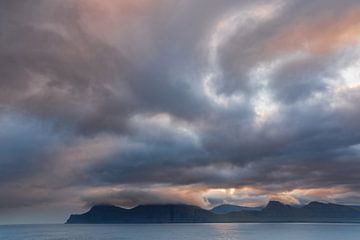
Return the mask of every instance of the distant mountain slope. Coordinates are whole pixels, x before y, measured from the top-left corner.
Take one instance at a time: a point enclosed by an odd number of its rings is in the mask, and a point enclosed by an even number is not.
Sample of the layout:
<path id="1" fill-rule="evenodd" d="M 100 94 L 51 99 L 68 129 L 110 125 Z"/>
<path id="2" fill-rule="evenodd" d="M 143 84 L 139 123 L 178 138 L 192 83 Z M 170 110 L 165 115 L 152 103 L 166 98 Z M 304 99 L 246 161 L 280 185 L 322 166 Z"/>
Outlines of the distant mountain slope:
<path id="1" fill-rule="evenodd" d="M 248 220 L 263 222 L 360 222 L 360 211 L 354 209 L 346 206 L 328 203 L 312 202 L 307 205 L 301 207 L 297 207 L 286 205 L 276 201 L 271 201 L 263 210 L 258 212 L 246 212 Z M 236 215 L 234 212 L 232 220 L 237 221 L 240 219 L 246 219 L 245 215 L 241 215 L 242 211 Z"/>
<path id="2" fill-rule="evenodd" d="M 224 204 L 213 208 L 210 211 L 217 214 L 224 214 L 232 212 L 238 212 L 246 210 L 253 210 L 258 211 L 262 209 L 261 207 L 249 207 L 226 204 Z"/>
<path id="3" fill-rule="evenodd" d="M 360 211 L 360 206 L 354 205 L 350 206 L 348 206 L 353 208 Z"/>
<path id="4" fill-rule="evenodd" d="M 264 209 L 260 210 L 245 210 L 221 214 L 217 214 L 207 210 L 194 206 L 177 204 L 157 205 L 141 205 L 132 209 L 128 209 L 112 206 L 101 205 L 92 207 L 88 212 L 78 215 L 71 215 L 66 223 L 70 224 L 83 223 L 101 223 L 105 224 L 110 223 L 178 223 L 237 222 L 360 222 L 360 211 L 352 207 L 328 203 L 312 202 L 307 205 L 300 207 L 296 207 L 288 205 L 275 201 L 270 201 Z"/>

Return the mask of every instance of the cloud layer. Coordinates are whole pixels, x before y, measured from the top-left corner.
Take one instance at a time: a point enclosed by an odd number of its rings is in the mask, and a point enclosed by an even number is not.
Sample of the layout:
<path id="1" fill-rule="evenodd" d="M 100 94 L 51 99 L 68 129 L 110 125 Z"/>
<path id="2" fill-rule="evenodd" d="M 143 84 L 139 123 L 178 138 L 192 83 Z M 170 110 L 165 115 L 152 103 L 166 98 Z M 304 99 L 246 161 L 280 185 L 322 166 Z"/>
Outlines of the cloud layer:
<path id="1" fill-rule="evenodd" d="M 83 0 L 0 1 L 0 197 L 0 221 L 28 221 L 27 216 L 38 216 L 36 212 L 51 209 L 48 219 L 57 221 L 70 212 L 98 203 L 109 203 L 128 206 L 144 203 L 178 202 L 195 204 L 206 207 L 225 202 L 260 206 L 271 198 L 293 203 L 319 200 L 353 204 L 360 203 L 359 170 L 360 140 L 360 5 L 356 0 L 276 1 L 233 1 L 201 0 L 197 1 L 131 0 L 115 1 Z"/>

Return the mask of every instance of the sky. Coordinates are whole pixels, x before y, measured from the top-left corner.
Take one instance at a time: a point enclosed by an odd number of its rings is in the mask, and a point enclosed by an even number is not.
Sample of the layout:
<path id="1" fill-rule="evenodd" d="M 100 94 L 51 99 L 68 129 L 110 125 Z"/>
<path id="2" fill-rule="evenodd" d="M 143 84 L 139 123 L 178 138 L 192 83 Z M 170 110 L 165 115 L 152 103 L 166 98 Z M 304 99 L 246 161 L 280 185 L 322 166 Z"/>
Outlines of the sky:
<path id="1" fill-rule="evenodd" d="M 0 0 L 0 224 L 64 222 L 69 214 L 83 212 L 95 204 L 113 204 L 118 206 L 131 207 L 141 204 L 168 203 L 187 203 L 207 208 L 224 203 L 251 206 L 265 205 L 271 199 L 290 204 L 305 204 L 313 200 L 346 204 L 360 204 L 360 2 L 355 0 L 107 0 Z"/>

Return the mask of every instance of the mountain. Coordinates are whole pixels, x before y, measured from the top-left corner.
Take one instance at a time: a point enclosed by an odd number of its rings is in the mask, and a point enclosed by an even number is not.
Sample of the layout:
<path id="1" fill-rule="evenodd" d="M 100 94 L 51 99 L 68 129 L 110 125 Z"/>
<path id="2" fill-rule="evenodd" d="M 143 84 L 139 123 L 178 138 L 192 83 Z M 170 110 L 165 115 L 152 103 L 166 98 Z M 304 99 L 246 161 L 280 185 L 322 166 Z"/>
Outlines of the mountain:
<path id="1" fill-rule="evenodd" d="M 360 211 L 360 206 L 356 205 L 352 205 L 348 207 L 351 207 L 355 209 Z"/>
<path id="2" fill-rule="evenodd" d="M 261 210 L 246 210 L 224 213 L 217 213 L 194 206 L 177 204 L 155 205 L 141 205 L 131 209 L 126 209 L 118 207 L 106 205 L 100 205 L 92 207 L 88 212 L 78 215 L 71 215 L 66 224 L 72 224 L 89 223 L 93 224 L 124 223 L 207 223 L 230 222 L 356 222 L 360 223 L 360 211 L 352 207 L 341 205 L 328 203 L 312 202 L 304 206 L 296 207 L 275 201 L 270 201 L 266 207 Z"/>
<path id="3" fill-rule="evenodd" d="M 224 214 L 232 212 L 238 212 L 246 210 L 248 211 L 251 210 L 258 211 L 262 209 L 261 207 L 249 207 L 226 204 L 221 205 L 217 206 L 210 210 L 212 212 L 218 214 Z"/>
<path id="4" fill-rule="evenodd" d="M 165 205 L 141 205 L 131 209 L 126 209 L 118 207 L 102 205 L 92 207 L 87 213 L 79 215 L 71 215 L 67 222 L 68 223 L 194 223 L 207 222 L 212 219 L 213 213 L 204 209 L 195 206 L 175 204 L 167 204 Z"/>
<path id="5" fill-rule="evenodd" d="M 245 219 L 249 221 L 260 222 L 360 222 L 360 211 L 350 207 L 336 204 L 315 202 L 311 202 L 304 206 L 299 207 L 299 206 L 294 207 L 294 206 L 284 204 L 280 202 L 274 201 L 270 201 L 266 207 L 257 213 L 253 211 L 252 212 L 246 211 L 247 212 L 232 213 L 231 219 L 234 221 L 242 220 Z"/>

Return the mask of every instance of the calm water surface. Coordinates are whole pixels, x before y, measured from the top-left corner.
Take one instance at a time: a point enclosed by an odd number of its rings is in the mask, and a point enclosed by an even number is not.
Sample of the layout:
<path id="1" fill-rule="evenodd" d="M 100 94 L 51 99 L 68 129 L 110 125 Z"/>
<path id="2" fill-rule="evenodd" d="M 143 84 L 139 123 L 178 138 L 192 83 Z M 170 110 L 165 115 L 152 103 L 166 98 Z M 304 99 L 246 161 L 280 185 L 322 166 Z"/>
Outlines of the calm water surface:
<path id="1" fill-rule="evenodd" d="M 240 224 L 168 224 L 160 225 L 28 225 L 0 226 L 0 240 L 7 240 L 93 240 L 97 239 L 102 240 L 180 240 L 184 239 L 195 240 L 299 240 L 360 240 L 360 224 L 246 224 L 242 223 Z"/>

